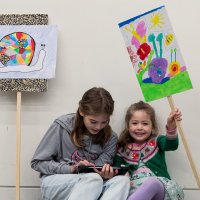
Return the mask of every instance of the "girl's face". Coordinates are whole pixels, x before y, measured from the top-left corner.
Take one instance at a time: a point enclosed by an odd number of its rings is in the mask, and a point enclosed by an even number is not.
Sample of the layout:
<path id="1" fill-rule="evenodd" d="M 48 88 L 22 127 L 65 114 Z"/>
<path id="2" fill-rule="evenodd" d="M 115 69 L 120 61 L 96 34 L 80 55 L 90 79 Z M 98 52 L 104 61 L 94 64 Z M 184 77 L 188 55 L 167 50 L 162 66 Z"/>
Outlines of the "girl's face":
<path id="1" fill-rule="evenodd" d="M 137 144 L 138 143 L 144 143 L 148 139 L 151 134 L 152 130 L 152 123 L 150 119 L 150 116 L 143 110 L 137 110 L 139 111 L 134 111 L 132 114 L 132 116 L 129 122 L 129 132 L 131 136 Z"/>
<path id="2" fill-rule="evenodd" d="M 98 134 L 100 131 L 101 130 L 107 126 L 109 122 L 110 118 L 111 117 L 107 114 L 90 115 L 84 115 L 80 114 L 83 116 L 83 119 L 85 126 L 89 132 L 90 133 L 94 135 Z"/>

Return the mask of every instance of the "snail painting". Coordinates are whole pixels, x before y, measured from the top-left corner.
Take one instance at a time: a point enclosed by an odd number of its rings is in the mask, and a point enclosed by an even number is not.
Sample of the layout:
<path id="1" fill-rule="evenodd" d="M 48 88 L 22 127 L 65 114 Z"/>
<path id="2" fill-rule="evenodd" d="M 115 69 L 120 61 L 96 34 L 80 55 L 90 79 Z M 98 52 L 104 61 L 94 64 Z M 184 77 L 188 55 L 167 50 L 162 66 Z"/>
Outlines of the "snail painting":
<path id="1" fill-rule="evenodd" d="M 11 29 L 22 29 L 19 31 L 14 31 L 4 35 L 0 40 L 0 78 L 53 78 L 55 71 L 57 39 L 57 32 L 56 27 L 52 26 L 0 26 L 0 30 L 4 30 L 0 33 L 8 31 L 7 32 Z M 26 31 L 20 31 L 24 29 Z"/>
<path id="2" fill-rule="evenodd" d="M 119 22 L 119 27 L 122 33 L 129 56 L 134 69 L 143 94 L 146 101 L 150 101 L 172 95 L 192 88 L 192 84 L 178 44 L 166 11 L 165 6 L 161 6 L 120 23 Z"/>
<path id="3" fill-rule="evenodd" d="M 14 32 L 3 37 L 0 41 L 0 61 L 4 66 L 13 65 L 11 66 L 22 65 L 30 65 L 34 54 L 35 48 L 35 42 L 33 38 L 28 34 L 23 32 Z"/>

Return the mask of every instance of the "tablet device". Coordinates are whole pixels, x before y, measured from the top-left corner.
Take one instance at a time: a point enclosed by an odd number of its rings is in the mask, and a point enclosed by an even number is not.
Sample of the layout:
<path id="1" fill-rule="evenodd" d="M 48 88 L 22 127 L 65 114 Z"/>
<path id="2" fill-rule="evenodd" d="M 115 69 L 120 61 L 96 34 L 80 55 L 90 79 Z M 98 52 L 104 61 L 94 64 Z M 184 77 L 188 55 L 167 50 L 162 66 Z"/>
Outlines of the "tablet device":
<path id="1" fill-rule="evenodd" d="M 93 172 L 94 174 L 95 170 L 94 172 L 94 167 L 90 166 L 79 166 L 78 169 L 78 173 L 89 173 Z M 118 174 L 116 175 L 125 175 L 126 173 L 127 171 L 128 173 L 129 167 L 123 166 L 120 167 L 113 167 L 113 170 L 117 170 L 116 169 L 118 170 Z M 103 166 L 96 166 L 95 168 L 100 171 L 101 171 L 102 167 Z"/>

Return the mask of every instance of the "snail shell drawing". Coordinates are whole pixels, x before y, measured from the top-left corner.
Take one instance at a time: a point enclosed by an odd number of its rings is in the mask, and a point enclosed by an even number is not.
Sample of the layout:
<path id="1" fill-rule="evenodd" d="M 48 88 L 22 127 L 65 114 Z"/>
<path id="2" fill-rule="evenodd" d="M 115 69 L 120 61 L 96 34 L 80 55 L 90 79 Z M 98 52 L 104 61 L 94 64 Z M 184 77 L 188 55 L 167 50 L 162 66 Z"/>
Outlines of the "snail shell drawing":
<path id="1" fill-rule="evenodd" d="M 33 38 L 28 34 L 23 32 L 14 32 L 3 37 L 0 41 L 0 62 L 5 66 L 10 66 L 25 65 L 29 66 L 30 65 L 34 55 L 35 49 L 35 42 Z"/>

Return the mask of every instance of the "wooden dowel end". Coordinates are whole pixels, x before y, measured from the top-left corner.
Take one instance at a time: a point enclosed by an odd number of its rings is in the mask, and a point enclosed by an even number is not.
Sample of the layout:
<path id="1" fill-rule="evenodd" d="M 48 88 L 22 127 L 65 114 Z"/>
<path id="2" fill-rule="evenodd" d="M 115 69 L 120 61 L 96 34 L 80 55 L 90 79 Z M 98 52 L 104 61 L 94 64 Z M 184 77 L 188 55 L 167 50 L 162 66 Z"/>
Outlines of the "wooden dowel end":
<path id="1" fill-rule="evenodd" d="M 20 200 L 20 162 L 21 140 L 21 92 L 17 92 L 17 103 L 16 120 L 16 200 Z"/>
<path id="2" fill-rule="evenodd" d="M 196 182 L 200 190 L 200 177 L 197 170 L 194 162 L 192 156 L 191 152 L 189 148 L 189 146 L 186 140 L 185 135 L 180 122 L 176 122 L 179 133 L 180 137 L 181 135 L 182 142 L 186 152 L 189 162 L 193 172 L 194 176 L 196 180 Z M 173 100 L 172 96 L 167 96 L 168 100 L 171 110 L 174 111 L 175 109 L 174 101 Z"/>

